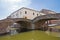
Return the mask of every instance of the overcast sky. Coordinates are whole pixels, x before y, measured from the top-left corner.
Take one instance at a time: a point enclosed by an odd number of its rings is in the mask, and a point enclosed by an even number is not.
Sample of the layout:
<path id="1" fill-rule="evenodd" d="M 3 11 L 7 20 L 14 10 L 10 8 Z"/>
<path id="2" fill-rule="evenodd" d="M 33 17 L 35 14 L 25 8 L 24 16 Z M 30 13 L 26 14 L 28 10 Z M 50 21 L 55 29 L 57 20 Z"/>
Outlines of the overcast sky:
<path id="1" fill-rule="evenodd" d="M 32 8 L 37 10 L 46 9 L 52 10 L 56 12 L 60 12 L 60 0 L 0 0 L 0 19 L 3 19 L 10 15 L 11 13 L 21 8 L 21 7 L 25 7 Z"/>

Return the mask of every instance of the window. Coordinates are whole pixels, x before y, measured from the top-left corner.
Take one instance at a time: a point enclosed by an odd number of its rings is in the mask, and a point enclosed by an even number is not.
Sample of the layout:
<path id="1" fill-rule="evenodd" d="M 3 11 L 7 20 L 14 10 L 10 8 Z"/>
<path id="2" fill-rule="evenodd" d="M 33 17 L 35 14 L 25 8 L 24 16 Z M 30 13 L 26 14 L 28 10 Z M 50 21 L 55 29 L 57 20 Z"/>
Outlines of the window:
<path id="1" fill-rule="evenodd" d="M 27 11 L 25 11 L 25 14 L 27 14 Z"/>
<path id="2" fill-rule="evenodd" d="M 27 19 L 27 17 L 24 18 Z"/>
<path id="3" fill-rule="evenodd" d="M 34 13 L 33 14 L 34 16 Z"/>
<path id="4" fill-rule="evenodd" d="M 38 17 L 38 14 L 37 15 Z"/>

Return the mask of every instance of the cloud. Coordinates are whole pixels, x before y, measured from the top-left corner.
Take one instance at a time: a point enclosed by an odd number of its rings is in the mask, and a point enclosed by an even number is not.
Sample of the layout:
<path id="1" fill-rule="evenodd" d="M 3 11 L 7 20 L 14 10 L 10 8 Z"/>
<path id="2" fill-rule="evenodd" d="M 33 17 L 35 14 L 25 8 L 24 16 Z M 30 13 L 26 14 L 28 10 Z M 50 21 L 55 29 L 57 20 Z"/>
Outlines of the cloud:
<path id="1" fill-rule="evenodd" d="M 0 10 L 5 10 L 7 15 L 8 15 L 8 12 L 10 14 L 14 11 L 22 7 L 27 7 L 31 4 L 31 0 L 0 0 Z M 5 14 L 4 17 L 6 17 Z"/>

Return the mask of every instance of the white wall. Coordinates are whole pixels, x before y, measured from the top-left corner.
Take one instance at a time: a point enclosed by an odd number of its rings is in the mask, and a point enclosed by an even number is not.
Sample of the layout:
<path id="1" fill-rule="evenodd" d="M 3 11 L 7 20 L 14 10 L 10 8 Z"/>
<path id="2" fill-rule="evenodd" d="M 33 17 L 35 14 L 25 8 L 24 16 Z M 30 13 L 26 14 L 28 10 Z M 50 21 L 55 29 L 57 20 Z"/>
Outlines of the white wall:
<path id="1" fill-rule="evenodd" d="M 31 9 L 21 8 L 21 9 L 11 14 L 9 18 L 23 18 L 27 17 L 27 19 L 31 19 L 31 20 L 35 18 L 35 16 L 36 18 L 38 13 L 38 16 L 43 15 L 46 15 L 42 13 L 41 13 L 38 11 L 33 10 Z M 25 14 L 25 10 L 27 13 L 28 14 Z M 33 14 L 34 12 L 34 16 Z"/>
<path id="2" fill-rule="evenodd" d="M 27 9 L 21 9 L 22 14 L 22 18 L 27 17 L 27 19 L 32 19 L 36 17 L 38 13 L 39 16 L 40 15 L 39 12 Z M 28 14 L 25 14 L 25 10 L 27 13 Z M 34 12 L 34 16 L 33 14 Z"/>

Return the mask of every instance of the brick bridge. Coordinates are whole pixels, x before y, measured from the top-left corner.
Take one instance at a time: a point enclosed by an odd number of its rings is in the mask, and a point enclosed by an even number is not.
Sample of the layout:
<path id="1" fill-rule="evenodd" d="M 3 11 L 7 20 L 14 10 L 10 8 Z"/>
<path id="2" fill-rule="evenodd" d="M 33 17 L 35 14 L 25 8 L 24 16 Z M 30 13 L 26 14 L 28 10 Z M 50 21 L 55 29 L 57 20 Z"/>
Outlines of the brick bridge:
<path id="1" fill-rule="evenodd" d="M 51 14 L 40 16 L 37 17 L 32 20 L 28 19 L 20 18 L 12 18 L 14 19 L 10 18 L 9 20 L 9 18 L 1 20 L 0 21 L 0 34 L 3 33 L 7 32 L 6 31 L 6 28 L 11 25 L 15 23 L 19 24 L 21 26 L 18 28 L 23 29 L 23 28 L 30 29 L 40 29 L 42 27 L 48 27 L 48 22 L 47 21 L 50 20 L 59 20 L 60 18 L 60 13 L 55 13 L 57 14 Z M 47 22 L 47 24 L 45 23 Z M 17 27 L 18 27 L 18 26 L 17 25 Z"/>

